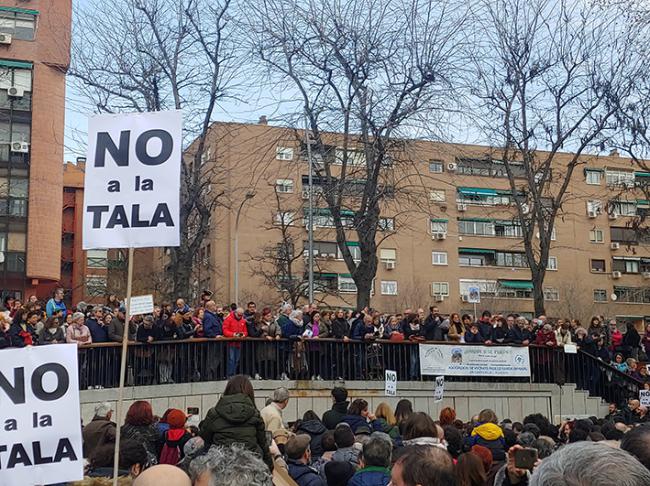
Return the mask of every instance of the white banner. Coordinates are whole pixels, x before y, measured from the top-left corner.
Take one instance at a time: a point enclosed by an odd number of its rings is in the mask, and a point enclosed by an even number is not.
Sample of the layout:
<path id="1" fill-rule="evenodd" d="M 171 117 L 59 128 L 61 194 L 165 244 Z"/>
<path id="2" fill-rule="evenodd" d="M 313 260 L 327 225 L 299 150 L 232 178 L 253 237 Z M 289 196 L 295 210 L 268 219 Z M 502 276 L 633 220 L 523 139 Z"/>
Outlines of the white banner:
<path id="1" fill-rule="evenodd" d="M 650 390 L 639 390 L 639 400 L 641 405 L 643 406 L 650 407 Z"/>
<path id="2" fill-rule="evenodd" d="M 385 396 L 396 396 L 397 388 L 397 371 L 385 370 Z"/>
<path id="3" fill-rule="evenodd" d="M 444 396 L 444 376 L 437 376 L 436 379 L 436 385 L 434 391 L 434 402 L 441 402 Z"/>
<path id="4" fill-rule="evenodd" d="M 2 432 L 0 436 L 0 484 L 4 486 L 22 486 L 59 483 L 83 479 L 83 462 L 77 358 L 77 344 L 57 344 L 48 346 L 0 350 L 0 425 Z"/>
<path id="5" fill-rule="evenodd" d="M 145 314 L 149 314 L 153 313 L 154 309 L 154 304 L 153 295 L 149 294 L 150 295 L 137 296 L 131 297 L 130 301 L 129 312 L 130 316 L 140 315 Z"/>
<path id="6" fill-rule="evenodd" d="M 179 217 L 180 171 L 182 152 L 182 117 L 180 111 L 136 113 L 112 115 L 101 115 L 90 118 L 88 150 L 85 174 L 83 224 L 83 250 L 94 249 L 179 246 Z"/>
<path id="7" fill-rule="evenodd" d="M 451 345 L 419 344 L 420 367 L 422 375 L 471 376 L 505 376 L 526 377 L 530 376 L 530 367 L 529 352 L 527 347 L 490 346 L 477 346 L 469 345 L 465 346 Z"/>

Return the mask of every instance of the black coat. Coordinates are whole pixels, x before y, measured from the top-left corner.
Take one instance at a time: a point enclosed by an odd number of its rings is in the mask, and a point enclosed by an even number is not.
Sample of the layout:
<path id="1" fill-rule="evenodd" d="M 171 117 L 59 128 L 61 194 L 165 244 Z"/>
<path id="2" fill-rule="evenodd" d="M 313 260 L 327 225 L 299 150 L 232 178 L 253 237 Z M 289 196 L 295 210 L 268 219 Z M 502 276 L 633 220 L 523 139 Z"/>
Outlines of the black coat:
<path id="1" fill-rule="evenodd" d="M 321 441 L 323 436 L 328 430 L 320 420 L 310 420 L 308 421 L 304 421 L 300 423 L 297 429 L 297 434 L 308 434 L 311 438 L 310 446 L 312 457 L 317 458 L 321 457 L 323 455 L 324 451 Z"/>
<path id="2" fill-rule="evenodd" d="M 336 427 L 342 420 L 345 415 L 347 415 L 347 411 L 349 406 L 349 401 L 335 403 L 332 407 L 331 410 L 327 411 L 323 414 L 323 425 L 329 430 L 334 430 Z"/>
<path id="3" fill-rule="evenodd" d="M 443 330 L 440 326 L 442 319 L 438 316 L 434 316 L 430 314 L 425 320 L 422 326 L 420 331 L 422 336 L 428 341 L 442 341 L 444 338 L 444 334 Z"/>
<path id="4" fill-rule="evenodd" d="M 341 339 L 344 337 L 349 337 L 350 331 L 348 321 L 344 318 L 337 318 L 332 321 L 331 330 L 332 336 L 337 339 Z"/>

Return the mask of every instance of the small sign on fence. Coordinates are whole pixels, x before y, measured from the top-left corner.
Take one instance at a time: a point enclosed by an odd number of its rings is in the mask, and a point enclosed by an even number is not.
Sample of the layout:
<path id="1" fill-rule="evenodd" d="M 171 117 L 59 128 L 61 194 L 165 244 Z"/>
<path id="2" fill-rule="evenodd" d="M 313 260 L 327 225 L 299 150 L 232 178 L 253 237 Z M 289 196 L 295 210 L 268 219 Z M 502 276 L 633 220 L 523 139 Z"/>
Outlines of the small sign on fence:
<path id="1" fill-rule="evenodd" d="M 438 402 L 442 401 L 444 394 L 444 376 L 437 376 L 436 379 L 435 383 L 434 396 L 434 402 Z"/>
<path id="2" fill-rule="evenodd" d="M 385 370 L 385 396 L 396 396 L 397 386 L 397 371 Z"/>
<path id="3" fill-rule="evenodd" d="M 641 405 L 643 406 L 650 407 L 650 390 L 640 390 L 639 393 L 639 400 Z"/>
<path id="4" fill-rule="evenodd" d="M 129 312 L 131 317 L 137 315 L 148 314 L 153 313 L 154 309 L 154 304 L 153 295 L 145 295 L 141 296 L 135 296 L 131 297 L 130 301 Z"/>

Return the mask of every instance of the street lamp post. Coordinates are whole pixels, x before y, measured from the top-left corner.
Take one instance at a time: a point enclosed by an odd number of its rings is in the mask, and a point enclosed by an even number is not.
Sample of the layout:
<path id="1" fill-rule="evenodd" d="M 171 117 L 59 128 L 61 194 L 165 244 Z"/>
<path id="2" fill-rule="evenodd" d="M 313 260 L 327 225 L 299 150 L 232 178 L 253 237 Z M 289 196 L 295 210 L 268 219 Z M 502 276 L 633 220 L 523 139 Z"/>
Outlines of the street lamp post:
<path id="1" fill-rule="evenodd" d="M 313 252 L 313 183 L 313 168 L 311 146 L 313 142 L 309 136 L 307 116 L 305 114 L 305 139 L 308 161 L 308 187 L 309 191 L 308 206 L 308 279 L 308 296 L 309 304 L 314 303 L 314 284 L 313 261 L 314 257 Z"/>
<path id="2" fill-rule="evenodd" d="M 255 196 L 255 191 L 248 191 L 245 196 L 240 205 L 236 214 L 234 244 L 235 267 L 234 276 L 234 289 L 235 303 L 239 306 L 239 261 L 238 244 L 239 236 L 238 234 L 240 217 L 244 204 Z"/>

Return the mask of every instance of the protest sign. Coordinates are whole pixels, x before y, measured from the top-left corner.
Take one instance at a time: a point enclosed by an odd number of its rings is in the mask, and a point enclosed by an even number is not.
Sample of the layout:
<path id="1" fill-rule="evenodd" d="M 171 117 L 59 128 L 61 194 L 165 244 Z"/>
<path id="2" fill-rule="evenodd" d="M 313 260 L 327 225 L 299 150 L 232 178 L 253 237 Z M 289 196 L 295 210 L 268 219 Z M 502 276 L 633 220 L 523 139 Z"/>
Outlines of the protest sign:
<path id="1" fill-rule="evenodd" d="M 476 286 L 473 286 L 468 288 L 467 302 L 470 303 L 476 304 L 480 303 L 481 299 L 480 292 L 480 287 Z"/>
<path id="2" fill-rule="evenodd" d="M 8 349 L 0 351 L 0 424 L 2 431 L 0 443 L 0 484 L 4 486 L 18 486 L 61 483 L 83 479 L 83 460 L 77 358 L 77 344 L 58 344 L 44 347 L 31 347 L 19 349 Z"/>
<path id="3" fill-rule="evenodd" d="M 494 346 L 452 345 L 419 344 L 420 367 L 422 375 L 469 376 L 530 377 L 530 363 L 528 347 Z"/>
<path id="4" fill-rule="evenodd" d="M 179 246 L 179 213 L 180 173 L 182 150 L 182 119 L 180 111 L 134 113 L 111 115 L 101 115 L 90 118 L 87 161 L 85 168 L 84 205 L 83 214 L 83 249 Z"/>
<path id="5" fill-rule="evenodd" d="M 444 394 L 444 376 L 438 376 L 437 375 L 435 384 L 436 383 L 434 391 L 434 402 L 438 402 L 442 401 Z"/>
<path id="6" fill-rule="evenodd" d="M 145 314 L 149 314 L 153 313 L 154 307 L 153 295 L 145 295 L 141 296 L 137 296 L 131 297 L 130 301 L 129 312 L 130 316 L 140 315 Z"/>
<path id="7" fill-rule="evenodd" d="M 639 390 L 639 400 L 641 405 L 643 406 L 650 407 L 650 390 Z"/>
<path id="8" fill-rule="evenodd" d="M 574 344 L 565 344 L 563 347 L 565 353 L 568 354 L 577 354 L 577 346 Z"/>
<path id="9" fill-rule="evenodd" d="M 397 371 L 385 370 L 385 396 L 396 396 L 397 386 Z"/>

